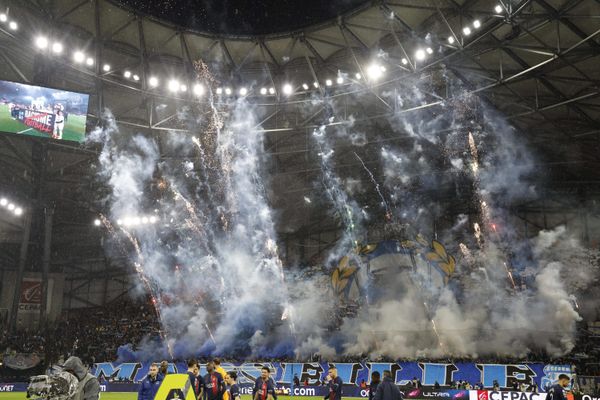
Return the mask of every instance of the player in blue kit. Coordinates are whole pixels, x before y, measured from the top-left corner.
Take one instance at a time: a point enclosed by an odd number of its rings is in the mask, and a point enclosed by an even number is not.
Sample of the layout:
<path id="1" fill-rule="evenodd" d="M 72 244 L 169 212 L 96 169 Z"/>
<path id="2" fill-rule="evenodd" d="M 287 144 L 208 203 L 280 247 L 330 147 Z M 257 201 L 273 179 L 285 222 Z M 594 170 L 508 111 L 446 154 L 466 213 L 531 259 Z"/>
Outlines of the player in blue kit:
<path id="1" fill-rule="evenodd" d="M 274 381 L 270 377 L 270 369 L 264 365 L 261 370 L 261 377 L 257 378 L 253 391 L 253 400 L 278 400 L 275 392 L 275 385 Z"/>
<path id="2" fill-rule="evenodd" d="M 558 378 L 558 382 L 549 389 L 547 396 L 547 400 L 567 400 L 567 393 L 565 389 L 570 383 L 570 379 L 568 375 L 564 374 L 560 374 Z"/>
<path id="3" fill-rule="evenodd" d="M 323 399 L 336 400 L 342 400 L 342 393 L 343 383 L 342 379 L 338 375 L 336 366 L 333 366 L 329 368 L 328 374 L 326 379 L 329 390 L 328 394 Z"/>
<path id="4" fill-rule="evenodd" d="M 205 400 L 222 400 L 225 389 L 224 385 L 223 378 L 216 370 L 213 362 L 209 362 L 206 367 L 207 369 L 207 374 L 201 378 L 201 398 Z"/>
<path id="5" fill-rule="evenodd" d="M 235 371 L 231 371 L 226 374 L 225 383 L 230 386 L 228 390 L 229 394 L 229 400 L 240 400 L 240 393 L 239 388 L 236 382 L 237 382 L 237 374 Z"/>

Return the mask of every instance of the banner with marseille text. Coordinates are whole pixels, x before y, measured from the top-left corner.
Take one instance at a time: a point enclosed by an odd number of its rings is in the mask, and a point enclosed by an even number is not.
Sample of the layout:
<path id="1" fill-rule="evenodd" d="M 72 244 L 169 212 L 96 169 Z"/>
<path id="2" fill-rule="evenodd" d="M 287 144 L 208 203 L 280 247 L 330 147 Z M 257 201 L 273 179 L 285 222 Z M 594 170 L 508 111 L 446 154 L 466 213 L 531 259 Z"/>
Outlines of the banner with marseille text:
<path id="1" fill-rule="evenodd" d="M 512 388 L 515 384 L 519 387 L 524 386 L 529 389 L 535 383 L 541 392 L 556 382 L 559 374 L 563 373 L 570 376 L 572 372 L 570 365 L 554 365 L 539 363 L 505 364 L 447 363 L 427 363 L 409 362 L 387 363 L 364 362 L 360 363 L 335 363 L 340 377 L 347 387 L 361 387 L 369 384 L 371 372 L 378 371 L 382 374 L 385 369 L 391 371 L 397 385 L 406 386 L 414 379 L 419 379 L 424 387 L 433 387 L 436 383 L 448 390 L 454 381 L 466 381 L 472 384 L 480 383 L 484 388 L 492 388 L 495 381 L 501 389 Z M 260 374 L 261 367 L 267 366 L 271 369 L 273 377 L 278 385 L 291 384 L 296 377 L 302 386 L 320 387 L 327 374 L 329 363 L 287 363 L 273 362 L 267 363 L 253 362 L 251 363 L 223 363 L 224 370 L 237 370 L 240 384 L 253 383 Z M 99 363 L 94 365 L 93 371 L 95 375 L 106 382 L 117 381 L 139 382 L 146 376 L 150 362 L 130 362 L 128 363 Z M 172 373 L 185 372 L 188 367 L 183 363 L 171 363 L 168 368 Z M 204 364 L 201 368 L 201 374 L 205 374 L 206 370 Z"/>

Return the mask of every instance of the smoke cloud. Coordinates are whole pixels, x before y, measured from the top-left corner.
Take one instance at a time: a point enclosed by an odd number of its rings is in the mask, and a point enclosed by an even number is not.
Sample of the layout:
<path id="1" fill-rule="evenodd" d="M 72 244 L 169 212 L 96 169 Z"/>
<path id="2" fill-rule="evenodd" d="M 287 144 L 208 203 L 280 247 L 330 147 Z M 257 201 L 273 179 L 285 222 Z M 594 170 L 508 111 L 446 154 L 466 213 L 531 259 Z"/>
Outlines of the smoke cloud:
<path id="1" fill-rule="evenodd" d="M 338 120 L 345 112 L 335 99 L 314 97 L 301 112 L 313 116 L 315 107 L 325 107 L 326 114 L 311 136 L 321 171 L 317 186 L 341 234 L 335 245 L 322 255 L 323 264 L 309 275 L 299 266 L 283 264 L 277 245 L 276 213 L 265 200 L 269 184 L 259 110 L 244 99 L 231 102 L 220 114 L 212 103 L 200 110 L 186 109 L 179 112 L 190 128 L 190 134 L 172 133 L 162 140 L 146 135 L 121 136 L 109 112 L 103 127 L 92 133 L 89 139 L 102 144 L 98 175 L 111 191 L 105 201 L 107 229 L 114 233 L 113 245 L 130 256 L 143 289 L 151 294 L 163 327 L 160 340 L 149 338 L 134 348 L 122 347 L 120 357 L 155 357 L 157 353 L 183 358 L 192 355 L 226 355 L 238 358 L 281 357 L 308 358 L 316 353 L 329 360 L 347 356 L 379 358 L 522 356 L 533 354 L 565 355 L 573 349 L 579 313 L 576 294 L 589 289 L 598 278 L 598 254 L 583 247 L 564 226 L 529 238 L 517 228 L 509 209 L 519 202 L 535 199 L 544 183 L 536 172 L 536 158 L 505 119 L 478 97 L 467 92 L 444 72 L 432 83 L 404 82 L 399 90 L 381 94 L 390 106 L 385 133 L 374 123 L 358 123 L 360 115 Z M 374 238 L 395 243 L 397 253 L 391 252 L 387 267 L 378 270 L 364 246 Z M 331 276 L 342 257 L 350 254 L 346 286 L 333 290 Z M 344 176 L 337 167 L 341 160 L 338 147 L 344 146 L 355 166 Z M 452 93 L 445 101 L 432 101 L 436 84 Z M 357 107 L 373 100 L 367 92 L 355 98 Z M 449 272 L 432 262 L 435 258 L 447 262 Z M 158 220 L 153 224 L 138 223 L 151 215 Z"/>

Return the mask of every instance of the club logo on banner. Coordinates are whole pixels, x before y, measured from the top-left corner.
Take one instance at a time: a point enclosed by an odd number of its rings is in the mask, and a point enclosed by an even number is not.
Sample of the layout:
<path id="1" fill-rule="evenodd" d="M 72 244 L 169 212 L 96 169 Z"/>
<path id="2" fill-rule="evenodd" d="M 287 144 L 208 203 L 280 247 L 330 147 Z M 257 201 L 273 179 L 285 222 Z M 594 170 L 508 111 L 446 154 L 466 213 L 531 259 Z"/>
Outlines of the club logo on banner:
<path id="1" fill-rule="evenodd" d="M 477 391 L 477 400 L 488 400 L 488 392 L 486 391 L 481 390 Z"/>
<path id="2" fill-rule="evenodd" d="M 19 304 L 19 311 L 27 313 L 39 313 L 41 308 L 42 292 L 42 283 L 40 279 L 35 279 L 25 278 L 22 282 L 21 288 L 21 292 Z"/>
<path id="3" fill-rule="evenodd" d="M 38 365 L 41 361 L 39 357 L 35 354 L 18 353 L 13 356 L 5 356 L 3 361 L 5 366 L 12 369 L 19 370 L 26 370 L 34 367 Z"/>

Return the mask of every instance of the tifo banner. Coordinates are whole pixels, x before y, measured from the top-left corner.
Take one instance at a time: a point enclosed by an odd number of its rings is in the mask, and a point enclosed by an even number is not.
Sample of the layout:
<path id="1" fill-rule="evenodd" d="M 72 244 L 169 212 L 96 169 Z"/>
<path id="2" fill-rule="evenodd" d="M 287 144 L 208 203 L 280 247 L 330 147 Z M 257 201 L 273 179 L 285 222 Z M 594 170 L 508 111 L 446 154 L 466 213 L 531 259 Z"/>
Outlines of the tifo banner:
<path id="1" fill-rule="evenodd" d="M 395 378 L 396 385 L 406 386 L 414 379 L 418 379 L 425 387 L 432 387 L 437 383 L 442 387 L 449 388 L 453 382 L 464 380 L 472 384 L 479 383 L 488 388 L 493 387 L 495 380 L 501 389 L 523 384 L 528 387 L 535 382 L 541 391 L 555 383 L 560 372 L 571 376 L 571 367 L 567 365 L 550 365 L 539 363 L 507 364 L 445 363 L 419 363 L 415 362 L 381 363 L 334 363 L 338 370 L 338 374 L 346 385 L 360 387 L 361 383 L 369 384 L 372 371 L 379 371 L 381 375 L 384 370 L 390 370 Z M 236 370 L 241 384 L 254 382 L 260 375 L 260 370 L 264 365 L 272 370 L 272 376 L 278 384 L 290 384 L 296 376 L 303 386 L 320 387 L 328 372 L 329 363 L 274 363 L 222 363 L 223 368 L 227 371 Z M 119 381 L 140 382 L 147 374 L 150 363 L 133 362 L 135 363 L 99 363 L 94 366 L 94 375 L 106 381 Z M 172 364 L 168 365 L 170 373 L 185 372 L 188 367 L 182 363 Z M 205 374 L 206 370 L 204 364 L 201 368 L 201 374 Z M 490 400 L 513 400 L 511 399 L 495 398 Z M 529 400 L 543 400 L 538 398 Z"/>
<path id="2" fill-rule="evenodd" d="M 13 355 L 8 355 L 4 356 L 3 361 L 4 365 L 9 368 L 16 370 L 25 370 L 36 367 L 41 361 L 37 354 L 19 353 Z"/>

